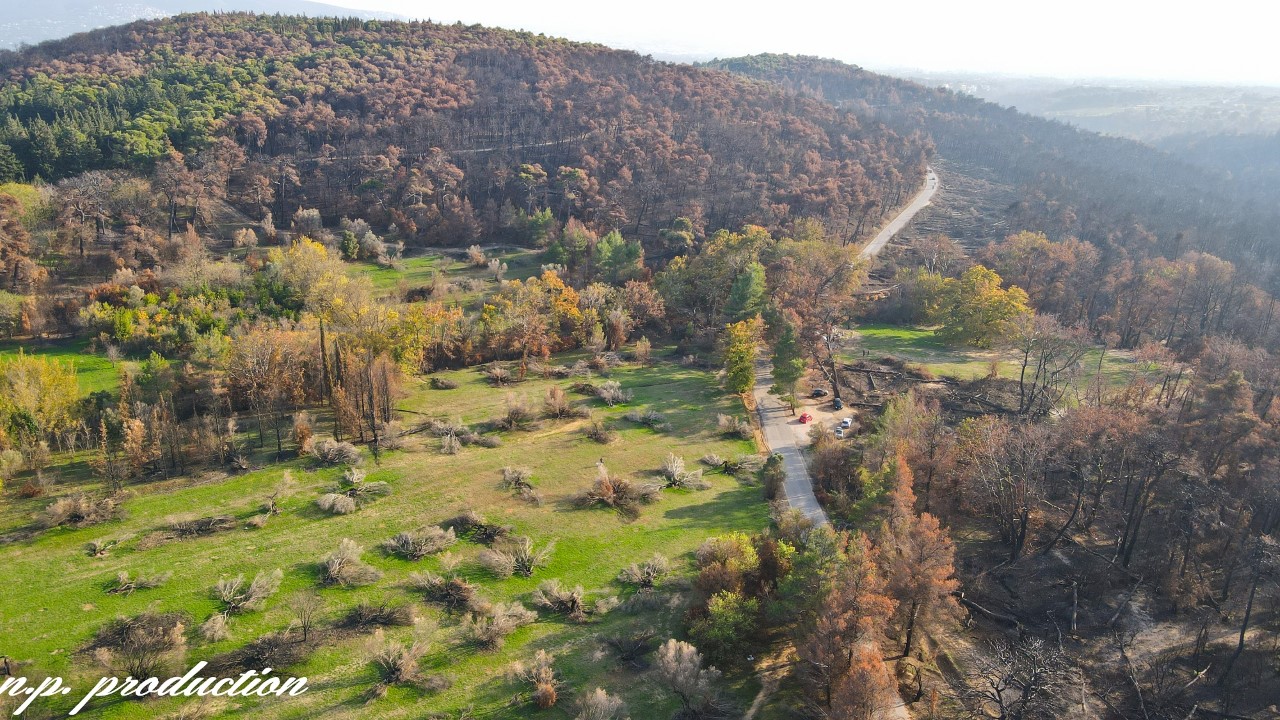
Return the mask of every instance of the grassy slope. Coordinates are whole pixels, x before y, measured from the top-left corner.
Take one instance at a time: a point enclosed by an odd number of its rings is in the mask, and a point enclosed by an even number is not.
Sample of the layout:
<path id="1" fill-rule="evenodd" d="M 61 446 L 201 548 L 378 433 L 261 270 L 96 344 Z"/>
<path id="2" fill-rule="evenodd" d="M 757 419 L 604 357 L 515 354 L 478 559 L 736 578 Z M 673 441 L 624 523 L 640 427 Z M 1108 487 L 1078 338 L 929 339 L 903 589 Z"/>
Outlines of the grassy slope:
<path id="1" fill-rule="evenodd" d="M 628 408 L 594 409 L 622 429 L 620 442 L 605 447 L 583 438 L 575 423 L 542 421 L 532 432 L 504 434 L 505 445 L 496 449 L 468 448 L 455 457 L 436 453 L 436 440 L 416 435 L 413 448 L 385 455 L 379 468 L 368 464 L 370 479 L 390 481 L 395 493 L 348 517 L 324 517 L 314 509 L 314 499 L 336 479 L 336 470 L 314 470 L 302 463 L 271 467 L 219 482 L 134 497 L 126 502 L 126 520 L 92 528 L 52 530 L 31 540 L 0 546 L 0 573 L 16 591 L 0 594 L 0 634 L 11 657 L 65 676 L 100 674 L 78 650 L 107 619 L 148 609 L 187 611 L 198 625 L 216 609 L 208 591 L 219 578 L 282 567 L 285 585 L 263 612 L 232 619 L 232 639 L 210 646 L 196 642 L 187 654 L 188 665 L 290 623 L 284 600 L 290 592 L 314 586 L 317 561 L 347 536 L 366 547 L 365 560 L 386 572 L 383 580 L 368 589 L 322 589 L 331 616 L 367 597 L 417 600 L 402 584 L 410 571 L 438 568 L 438 558 L 412 563 L 384 556 L 377 545 L 397 532 L 436 523 L 470 506 L 542 543 L 557 541 L 551 565 L 532 579 L 494 580 L 472 562 L 481 548 L 463 541 L 453 548 L 463 573 L 484 584 L 484 594 L 495 600 L 525 600 L 540 579 L 553 577 L 584 586 L 592 597 L 624 592 L 613 580 L 621 567 L 660 551 L 676 560 L 682 572 L 689 570 L 689 552 L 707 537 L 735 529 L 754 530 L 766 524 L 766 509 L 758 491 L 721 476 L 710 476 L 715 488 L 700 493 L 670 492 L 630 524 L 610 512 L 570 510 L 563 501 L 592 480 L 595 462 L 603 455 L 616 473 L 648 478 L 670 450 L 692 462 L 709 450 L 728 455 L 753 450 L 747 442 L 721 440 L 714 432 L 716 412 L 742 411 L 735 399 L 724 397 L 709 374 L 666 364 L 649 368 L 625 368 L 613 374 L 637 396 L 630 407 L 651 407 L 667 414 L 673 430 L 659 435 L 620 419 Z M 481 655 L 454 643 L 457 621 L 417 602 L 424 615 L 441 625 L 426 667 L 453 676 L 454 687 L 437 696 L 399 687 L 370 707 L 361 698 L 375 677 L 363 658 L 363 637 L 322 649 L 294 673 L 309 675 L 313 689 L 305 696 L 234 713 L 256 717 L 421 717 L 429 711 L 450 711 L 473 705 L 487 717 L 558 717 L 559 710 L 533 714 L 527 707 L 505 707 L 518 687 L 502 679 L 507 664 L 542 647 L 556 652 L 568 689 L 603 687 L 627 697 L 633 717 L 665 717 L 673 705 L 645 680 L 598 657 L 598 634 L 636 622 L 656 626 L 665 637 L 678 631 L 679 609 L 639 617 L 616 613 L 597 624 L 573 625 L 547 617 L 513 635 L 502 652 Z M 247 520 L 289 467 L 298 489 L 284 502 L 285 513 L 260 530 L 236 530 L 216 536 L 141 549 L 138 542 L 172 515 L 228 513 Z M 438 391 L 416 382 L 402 408 L 477 422 L 499 414 L 508 391 L 538 399 L 550 381 L 531 381 L 506 391 L 487 387 L 476 371 L 456 371 L 459 389 Z M 540 508 L 521 503 L 496 487 L 500 468 L 508 463 L 530 467 L 545 501 Z M 173 570 L 167 586 L 126 597 L 105 595 L 101 585 L 119 570 L 138 572 Z M 102 704 L 100 717 L 144 718 L 174 709 L 170 704 Z M 81 547 L 100 537 L 128 538 L 105 559 L 89 559 Z M 754 688 L 738 688 L 748 699 Z"/>
<path id="2" fill-rule="evenodd" d="M 870 358 L 890 356 L 921 365 L 937 376 L 947 376 L 965 380 L 986 376 L 992 362 L 996 362 L 1000 377 L 1014 379 L 1018 378 L 1018 365 L 1012 353 L 1005 351 L 981 350 L 965 347 L 950 346 L 937 339 L 932 328 L 878 324 L 858 325 L 856 339 L 847 343 L 845 357 L 849 360 L 861 359 L 864 349 Z M 1102 360 L 1102 372 L 1112 386 L 1122 384 L 1135 368 L 1128 355 L 1112 350 Z M 1100 347 L 1087 351 L 1082 363 L 1090 377 L 1096 372 L 1101 354 Z"/>
<path id="3" fill-rule="evenodd" d="M 487 269 L 470 266 L 458 255 L 427 254 L 404 258 L 396 267 L 382 266 L 370 263 L 353 264 L 354 272 L 365 274 L 379 294 L 391 294 L 400 288 L 409 289 L 427 286 L 438 272 L 443 272 L 445 280 L 482 279 L 492 283 L 492 276 Z M 512 250 L 501 252 L 490 252 L 488 257 L 496 257 L 508 265 L 505 279 L 525 279 L 538 273 L 540 268 L 537 252 L 528 250 Z M 457 292 L 447 300 L 472 299 L 474 294 Z"/>
<path id="4" fill-rule="evenodd" d="M 86 351 L 88 340 L 83 339 L 45 343 L 26 340 L 20 342 L 12 341 L 0 344 L 0 359 L 15 355 L 20 351 L 33 355 L 40 355 L 71 363 L 75 366 L 80 391 L 82 395 L 102 390 L 116 391 L 119 384 L 119 367 L 114 365 L 101 355 L 91 354 Z"/>

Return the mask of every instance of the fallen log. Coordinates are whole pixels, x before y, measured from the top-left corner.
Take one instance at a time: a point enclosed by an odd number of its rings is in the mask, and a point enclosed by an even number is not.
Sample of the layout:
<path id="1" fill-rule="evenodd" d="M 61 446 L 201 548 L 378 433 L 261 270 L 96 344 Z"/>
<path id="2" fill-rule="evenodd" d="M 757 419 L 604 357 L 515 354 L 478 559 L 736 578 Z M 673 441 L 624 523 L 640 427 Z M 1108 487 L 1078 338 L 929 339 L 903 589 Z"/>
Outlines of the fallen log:
<path id="1" fill-rule="evenodd" d="M 963 592 L 956 591 L 951 594 L 966 608 L 987 618 L 1001 623 L 1014 628 L 1022 627 L 1021 621 L 1014 617 L 988 609 L 965 597 Z"/>

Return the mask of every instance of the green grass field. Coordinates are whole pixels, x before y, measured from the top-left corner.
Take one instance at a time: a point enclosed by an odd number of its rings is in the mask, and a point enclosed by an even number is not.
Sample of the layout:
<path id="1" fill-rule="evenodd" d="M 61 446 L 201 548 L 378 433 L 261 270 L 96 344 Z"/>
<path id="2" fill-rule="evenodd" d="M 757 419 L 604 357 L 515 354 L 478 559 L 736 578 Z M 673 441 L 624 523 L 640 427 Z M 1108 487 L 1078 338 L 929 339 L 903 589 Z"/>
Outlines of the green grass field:
<path id="1" fill-rule="evenodd" d="M 1008 351 L 984 350 L 960 346 L 949 346 L 936 338 L 934 329 L 916 326 L 899 326 L 883 324 L 868 324 L 858 326 L 855 333 L 848 333 L 843 356 L 848 362 L 866 358 L 892 357 L 921 366 L 937 376 L 966 380 L 988 376 L 993 361 L 1001 378 L 1018 379 L 1019 366 L 1013 353 Z M 1129 354 L 1110 349 L 1103 358 L 1101 348 L 1091 348 L 1081 360 L 1085 375 L 1091 378 L 1098 370 L 1099 359 L 1102 358 L 1102 374 L 1111 386 L 1123 384 L 1136 368 Z"/>
<path id="2" fill-rule="evenodd" d="M 445 280 L 452 282 L 471 279 L 480 279 L 492 283 L 492 277 L 486 268 L 472 267 L 465 262 L 460 254 L 427 253 L 403 259 L 397 267 L 386 267 L 364 262 L 353 264 L 351 274 L 362 274 L 369 278 L 376 291 L 383 294 L 390 294 L 401 289 L 411 289 L 429 285 L 436 273 L 442 273 Z M 489 253 L 489 257 L 495 257 L 507 264 L 508 269 L 505 275 L 507 279 L 526 279 L 538 273 L 541 265 L 537 252 L 529 250 L 510 250 Z M 478 293 L 455 292 L 449 300 L 464 301 L 479 297 Z"/>
<path id="3" fill-rule="evenodd" d="M 715 431 L 717 412 L 743 414 L 739 401 L 722 393 L 709 373 L 665 363 L 650 367 L 626 366 L 611 374 L 636 395 L 632 403 L 609 410 L 593 399 L 578 398 L 620 431 L 620 440 L 605 447 L 582 436 L 580 421 L 543 421 L 527 432 L 502 433 L 501 448 L 468 448 L 453 457 L 438 453 L 438 441 L 426 434 L 411 435 L 408 448 L 365 463 L 371 479 L 389 482 L 394 492 L 351 515 L 330 517 L 317 510 L 315 500 L 340 473 L 300 460 L 231 477 L 187 482 L 176 488 L 133 487 L 120 521 L 82 529 L 53 529 L 0 546 L 0 575 L 11 590 L 0 596 L 0 649 L 26 668 L 65 676 L 78 689 L 103 673 L 82 650 L 98 628 L 111 619 L 149 609 L 186 612 L 196 626 L 217 609 L 210 588 L 221 578 L 282 568 L 286 581 L 263 611 L 233 618 L 229 640 L 211 644 L 193 638 L 184 662 L 188 666 L 290 624 L 285 598 L 294 591 L 315 587 L 318 561 L 347 537 L 365 547 L 364 560 L 385 572 L 379 583 L 362 589 L 321 589 L 329 621 L 364 598 L 413 602 L 422 618 L 439 626 L 423 668 L 452 677 L 452 687 L 436 695 L 397 686 L 384 698 L 365 705 L 364 694 L 377 678 L 367 659 L 367 636 L 348 634 L 283 673 L 307 675 L 312 689 L 302 697 L 237 706 L 210 706 L 213 714 L 260 718 L 419 718 L 471 708 L 476 718 L 564 717 L 563 708 L 537 712 L 528 704 L 510 705 L 512 696 L 526 689 L 506 679 L 506 667 L 542 648 L 554 653 L 567 692 L 603 687 L 627 700 L 632 718 L 668 717 L 676 702 L 656 688 L 647 674 L 619 667 L 603 649 L 601 637 L 627 627 L 653 626 L 663 638 L 678 634 L 684 609 L 678 604 L 637 615 L 616 611 L 584 625 L 545 615 L 510 637 L 504 650 L 487 654 L 457 645 L 459 619 L 423 603 L 404 583 L 415 570 L 439 570 L 439 558 L 410 562 L 383 554 L 378 545 L 397 533 L 435 524 L 470 507 L 542 544 L 557 543 L 549 565 L 531 578 L 496 579 L 474 562 L 482 547 L 463 540 L 452 548 L 462 574 L 479 583 L 492 601 L 525 601 L 541 580 L 555 578 L 587 589 L 588 599 L 627 593 L 614 579 L 621 568 L 659 552 L 671 557 L 682 576 L 691 572 L 691 551 L 706 538 L 733 530 L 756 531 L 768 523 L 760 490 L 719 474 L 707 476 L 714 486 L 705 492 L 666 491 L 633 522 L 606 510 L 573 510 L 566 500 L 590 484 L 601 456 L 615 473 L 635 479 L 652 478 L 668 451 L 683 455 L 690 465 L 708 451 L 726 456 L 755 451 L 750 442 L 725 440 Z M 500 414 L 508 394 L 527 396 L 537 405 L 549 384 L 569 381 L 532 380 L 504 389 L 490 388 L 475 369 L 444 373 L 461 384 L 456 390 L 435 390 L 415 379 L 402 406 L 407 427 L 427 415 L 478 422 Z M 247 522 L 288 471 L 295 487 L 283 502 L 284 513 L 258 530 L 243 528 L 203 538 L 153 545 L 145 539 L 174 516 L 229 514 Z M 545 501 L 539 508 L 518 500 L 497 486 L 503 465 L 528 466 Z M 143 573 L 172 570 L 168 585 L 126 596 L 105 594 L 103 584 L 120 571 Z M 141 718 L 171 716 L 180 706 L 164 701 L 141 703 L 103 702 L 88 717 Z M 620 416 L 637 407 L 665 412 L 672 428 L 663 434 L 633 425 Z M 83 545 L 99 537 L 122 540 L 107 558 L 88 558 Z M 26 514 L 5 514 L 5 534 L 30 526 L 31 511 Z M 746 683 L 731 690 L 747 704 L 757 688 Z M 396 627 L 387 637 L 407 637 L 412 630 Z"/>
<path id="4" fill-rule="evenodd" d="M 30 355 L 39 355 L 71 363 L 75 366 L 80 392 L 84 395 L 103 390 L 114 391 L 119 387 L 119 373 L 122 367 L 128 361 L 123 361 L 118 365 L 114 365 L 103 356 L 87 353 L 88 339 L 76 339 L 67 341 L 42 342 L 38 341 L 7 342 L 0 344 L 0 359 L 15 355 L 20 351 Z"/>

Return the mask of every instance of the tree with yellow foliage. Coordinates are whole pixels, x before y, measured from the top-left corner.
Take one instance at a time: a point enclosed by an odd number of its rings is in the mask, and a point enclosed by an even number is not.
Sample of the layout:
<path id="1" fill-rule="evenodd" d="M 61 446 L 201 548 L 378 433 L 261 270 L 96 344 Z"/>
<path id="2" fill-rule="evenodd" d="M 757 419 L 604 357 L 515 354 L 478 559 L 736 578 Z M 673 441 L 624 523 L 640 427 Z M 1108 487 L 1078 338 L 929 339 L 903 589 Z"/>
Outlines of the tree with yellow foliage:
<path id="1" fill-rule="evenodd" d="M 1016 286 L 1003 289 L 1000 275 L 983 266 L 975 264 L 958 278 L 947 278 L 940 289 L 941 296 L 933 320 L 942 326 L 937 332 L 938 337 L 946 342 L 968 344 L 980 347 L 991 347 L 1011 332 L 1016 319 L 1031 312 L 1026 292 Z"/>
<path id="2" fill-rule="evenodd" d="M 728 390 L 735 393 L 746 393 L 753 387 L 755 380 L 755 364 L 762 327 L 762 321 L 758 318 L 726 324 L 724 336 L 724 365 L 726 374 L 725 385 Z"/>
<path id="3" fill-rule="evenodd" d="M 27 355 L 20 350 L 18 354 L 0 361 L 0 437 L 7 447 L 23 447 L 53 437 L 73 422 L 79 393 L 74 364 L 40 356 Z"/>

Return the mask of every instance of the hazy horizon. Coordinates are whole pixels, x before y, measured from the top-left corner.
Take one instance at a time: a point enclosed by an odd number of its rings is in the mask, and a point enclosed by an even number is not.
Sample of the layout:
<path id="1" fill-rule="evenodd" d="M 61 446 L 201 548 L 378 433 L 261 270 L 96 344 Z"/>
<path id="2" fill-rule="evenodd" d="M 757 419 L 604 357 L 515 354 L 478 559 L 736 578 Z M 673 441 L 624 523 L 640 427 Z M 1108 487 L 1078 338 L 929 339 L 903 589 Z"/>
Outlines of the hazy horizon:
<path id="1" fill-rule="evenodd" d="M 575 0 L 534 5 L 503 0 L 465 6 L 431 0 L 338 0 L 338 4 L 362 10 L 377 10 L 441 22 L 477 23 L 593 42 L 659 56 L 695 59 L 775 52 L 830 57 L 879 71 L 930 73 L 971 73 L 1086 80 L 1134 80 L 1280 87 L 1280 65 L 1271 61 L 1271 20 L 1280 18 L 1280 11 L 1237 0 L 1216 3 L 1212 16 L 1187 8 L 1149 3 L 1121 3 L 1083 0 L 1071 6 L 1037 6 L 1004 0 L 962 4 L 922 0 L 907 5 L 909 12 L 881 3 L 850 3 L 837 8 L 808 0 L 790 3 L 782 13 L 751 4 L 681 3 L 665 0 L 629 5 L 606 5 Z"/>

